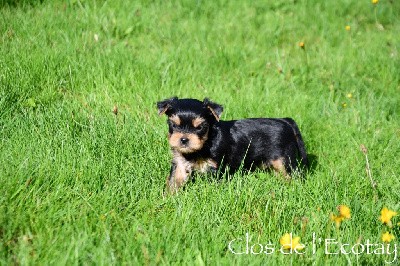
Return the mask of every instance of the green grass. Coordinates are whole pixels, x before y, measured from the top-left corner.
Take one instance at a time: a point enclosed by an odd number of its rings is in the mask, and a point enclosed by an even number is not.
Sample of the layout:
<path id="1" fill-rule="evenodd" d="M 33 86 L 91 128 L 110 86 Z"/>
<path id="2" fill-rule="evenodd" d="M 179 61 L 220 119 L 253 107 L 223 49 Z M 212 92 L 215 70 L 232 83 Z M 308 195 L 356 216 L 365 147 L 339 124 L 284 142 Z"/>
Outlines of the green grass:
<path id="1" fill-rule="evenodd" d="M 349 244 L 360 242 L 381 243 L 381 234 L 388 229 L 378 219 L 383 206 L 400 212 L 400 118 L 400 1 L 382 1 L 375 5 L 368 1 L 305 1 L 97 1 L 72 0 L 64 1 L 2 1 L 0 16 L 0 265 L 142 264 L 231 265 L 336 264 L 377 265 L 394 259 L 394 255 L 326 255 L 322 243 L 312 252 L 313 232 L 323 239 L 333 238 Z M 165 117 L 157 117 L 156 101 L 175 95 L 202 99 L 207 96 L 226 107 L 221 119 L 235 119 L 249 117 L 293 117 L 299 124 L 309 153 L 314 157 L 313 169 L 304 181 L 296 180 L 288 183 L 269 173 L 236 174 L 227 180 L 217 181 L 210 178 L 198 178 L 177 195 L 164 197 L 163 192 L 170 161 Z M 228 243 L 249 233 L 251 245 L 272 243 L 279 250 L 279 239 L 285 232 L 293 232 L 306 246 L 304 255 L 284 255 L 279 252 L 269 255 L 234 255 L 229 251 Z M 351 207 L 352 217 L 337 230 L 328 217 L 341 203 Z M 377 184 L 374 190 L 366 173 L 366 159 L 359 147 L 366 145 L 372 177 Z M 390 231 L 397 237 L 391 245 L 400 243 L 399 217 L 395 217 Z M 244 248 L 245 244 L 236 242 L 235 248 Z M 111 111 L 118 105 L 118 116 Z M 297 44 L 305 42 L 304 50 Z M 400 250 L 396 262 L 400 262 Z"/>

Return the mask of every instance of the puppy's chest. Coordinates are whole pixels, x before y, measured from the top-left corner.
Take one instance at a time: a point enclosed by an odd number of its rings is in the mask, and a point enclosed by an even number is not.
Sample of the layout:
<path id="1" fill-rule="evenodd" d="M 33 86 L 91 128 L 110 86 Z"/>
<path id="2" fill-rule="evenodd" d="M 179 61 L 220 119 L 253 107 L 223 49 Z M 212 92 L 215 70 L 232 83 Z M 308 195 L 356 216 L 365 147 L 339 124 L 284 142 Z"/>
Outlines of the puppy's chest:
<path id="1" fill-rule="evenodd" d="M 208 159 L 200 158 L 193 161 L 192 160 L 192 164 L 193 170 L 197 171 L 201 173 L 212 172 L 216 171 L 218 169 L 218 165 L 217 162 L 212 159 Z"/>

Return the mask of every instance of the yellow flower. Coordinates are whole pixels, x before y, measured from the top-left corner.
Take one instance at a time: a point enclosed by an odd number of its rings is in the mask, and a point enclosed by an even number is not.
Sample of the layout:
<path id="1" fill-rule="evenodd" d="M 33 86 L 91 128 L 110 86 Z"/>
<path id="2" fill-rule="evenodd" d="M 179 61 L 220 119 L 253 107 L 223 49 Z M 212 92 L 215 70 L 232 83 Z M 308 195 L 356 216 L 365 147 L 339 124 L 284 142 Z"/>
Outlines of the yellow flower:
<path id="1" fill-rule="evenodd" d="M 352 98 L 353 97 L 352 93 L 349 93 L 345 96 L 348 98 Z"/>
<path id="2" fill-rule="evenodd" d="M 348 25 L 345 26 L 346 31 L 350 31 L 351 29 L 352 28 Z"/>
<path id="3" fill-rule="evenodd" d="M 381 211 L 381 215 L 379 219 L 380 219 L 382 223 L 386 223 L 388 226 L 392 226 L 391 220 L 393 216 L 397 215 L 397 212 L 387 209 L 389 208 L 384 207 Z"/>
<path id="4" fill-rule="evenodd" d="M 346 219 L 350 219 L 351 215 L 351 212 L 349 207 L 345 205 L 341 205 L 338 207 L 340 215 L 341 216 Z"/>
<path id="5" fill-rule="evenodd" d="M 304 249 L 304 245 L 299 243 L 300 241 L 300 237 L 296 237 L 292 238 L 292 234 L 286 233 L 280 239 L 280 244 L 282 245 L 283 249 L 300 250 Z"/>
<path id="6" fill-rule="evenodd" d="M 299 42 L 298 46 L 299 44 L 299 47 L 304 48 L 305 46 L 304 42 L 300 41 L 302 42 Z"/>
<path id="7" fill-rule="evenodd" d="M 390 242 L 395 239 L 394 235 L 393 235 L 388 232 L 387 232 L 383 234 L 382 235 L 382 241 L 385 242 L 389 243 Z"/>
<path id="8" fill-rule="evenodd" d="M 378 0 L 372 0 L 373 5 L 374 4 L 376 4 L 380 1 Z"/>
<path id="9" fill-rule="evenodd" d="M 335 222 L 337 228 L 339 228 L 341 223 L 344 219 L 344 217 L 340 215 L 338 216 L 334 215 L 336 214 L 331 213 L 330 216 L 330 220 L 333 222 Z"/>
<path id="10" fill-rule="evenodd" d="M 339 228 L 342 221 L 343 221 L 346 219 L 350 219 L 351 217 L 351 211 L 349 207 L 345 205 L 339 205 L 337 208 L 339 212 L 339 215 L 336 215 L 332 213 L 330 215 L 330 220 L 333 222 L 335 222 L 337 228 Z"/>
<path id="11" fill-rule="evenodd" d="M 345 108 L 347 107 L 347 103 L 342 103 L 342 107 Z"/>

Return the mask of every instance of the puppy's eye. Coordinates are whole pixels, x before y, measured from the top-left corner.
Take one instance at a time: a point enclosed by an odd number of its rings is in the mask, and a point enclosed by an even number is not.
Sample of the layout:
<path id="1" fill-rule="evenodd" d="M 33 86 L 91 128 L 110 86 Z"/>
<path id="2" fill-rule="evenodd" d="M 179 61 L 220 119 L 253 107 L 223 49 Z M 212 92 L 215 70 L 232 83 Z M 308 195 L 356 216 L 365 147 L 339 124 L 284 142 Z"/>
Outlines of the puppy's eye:
<path id="1" fill-rule="evenodd" d="M 201 124 L 196 127 L 195 128 L 195 129 L 200 130 L 202 130 L 204 128 L 204 124 Z"/>

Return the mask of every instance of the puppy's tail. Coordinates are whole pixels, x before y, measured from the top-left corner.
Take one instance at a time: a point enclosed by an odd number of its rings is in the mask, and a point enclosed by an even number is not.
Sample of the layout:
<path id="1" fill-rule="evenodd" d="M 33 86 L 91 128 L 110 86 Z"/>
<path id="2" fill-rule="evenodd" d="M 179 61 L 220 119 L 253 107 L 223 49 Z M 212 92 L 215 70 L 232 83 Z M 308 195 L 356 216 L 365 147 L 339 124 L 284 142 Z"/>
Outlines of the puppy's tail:
<path id="1" fill-rule="evenodd" d="M 307 168 L 308 168 L 309 164 L 307 155 L 304 142 L 303 141 L 300 131 L 297 125 L 293 119 L 289 118 L 284 118 L 281 120 L 283 120 L 291 126 L 294 132 L 297 141 L 298 151 L 299 149 L 301 159 L 301 163 Z"/>

